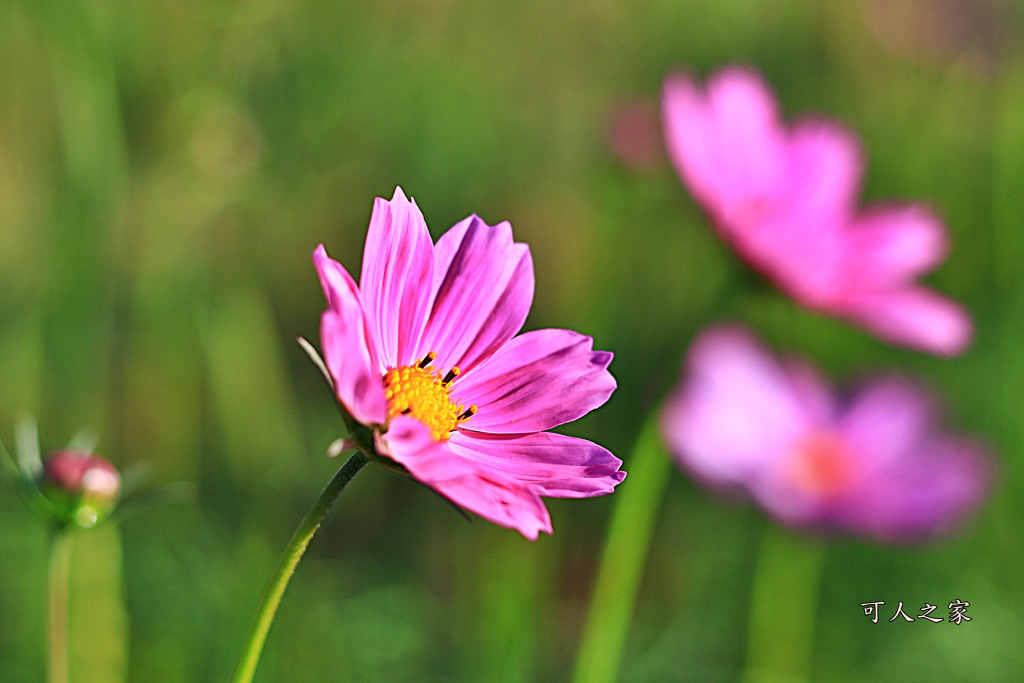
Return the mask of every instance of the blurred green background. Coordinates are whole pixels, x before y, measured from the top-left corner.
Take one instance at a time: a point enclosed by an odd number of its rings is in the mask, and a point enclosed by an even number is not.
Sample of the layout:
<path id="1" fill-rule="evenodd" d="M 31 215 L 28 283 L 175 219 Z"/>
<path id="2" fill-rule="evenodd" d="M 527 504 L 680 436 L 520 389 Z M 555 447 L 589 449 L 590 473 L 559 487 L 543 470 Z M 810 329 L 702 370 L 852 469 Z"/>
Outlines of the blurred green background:
<path id="1" fill-rule="evenodd" d="M 794 614 L 786 595 L 778 595 L 779 619 L 815 623 L 812 680 L 906 680 L 1017 681 L 1024 666 L 1024 425 L 1020 399 L 1024 384 L 1024 51 L 1021 7 L 1006 0 L 721 0 L 456 2 L 0 0 L 0 437 L 9 447 L 19 413 L 37 416 L 45 449 L 59 448 L 83 424 L 100 434 L 99 452 L 122 467 L 145 462 L 158 482 L 193 481 L 196 502 L 153 509 L 75 538 L 72 611 L 74 683 L 226 681 L 273 567 L 293 528 L 340 464 L 322 455 L 342 428 L 330 395 L 293 337 L 315 339 L 323 301 L 309 256 L 318 241 L 357 274 L 372 200 L 402 186 L 420 205 L 435 237 L 469 213 L 512 222 L 517 239 L 531 244 L 538 292 L 527 326 L 577 328 L 614 353 L 619 390 L 601 411 L 560 430 L 599 441 L 626 460 L 643 418 L 671 384 L 690 339 L 707 323 L 728 318 L 746 321 L 778 348 L 806 354 L 840 381 L 877 367 L 905 369 L 939 391 L 954 428 L 982 436 L 1000 457 L 994 496 L 957 539 L 908 550 L 841 538 L 827 544 L 817 614 Z M 368 468 L 341 497 L 290 586 L 257 677 L 257 681 L 561 681 L 570 677 L 613 497 L 550 502 L 556 534 L 531 544 L 514 532 L 477 520 L 468 524 L 431 493 L 378 468 Z M 768 290 L 722 305 L 722 289 L 743 270 L 713 235 L 663 155 L 657 107 L 661 79 L 674 68 L 701 73 L 735 61 L 753 65 L 774 85 L 787 116 L 809 110 L 840 119 L 860 133 L 869 158 L 864 199 L 925 200 L 947 220 L 953 243 L 950 259 L 928 280 L 972 309 L 978 338 L 965 356 L 948 361 L 886 346 L 849 326 L 804 312 Z M 751 506 L 721 501 L 674 471 L 660 512 L 619 679 L 623 681 L 729 681 L 741 676 L 755 562 L 769 523 Z M 8 486 L 0 490 L 0 683 L 44 679 L 46 531 Z M 969 624 L 884 623 L 898 600 L 911 610 L 956 599 L 971 601 Z M 861 602 L 886 601 L 877 626 L 862 614 Z"/>

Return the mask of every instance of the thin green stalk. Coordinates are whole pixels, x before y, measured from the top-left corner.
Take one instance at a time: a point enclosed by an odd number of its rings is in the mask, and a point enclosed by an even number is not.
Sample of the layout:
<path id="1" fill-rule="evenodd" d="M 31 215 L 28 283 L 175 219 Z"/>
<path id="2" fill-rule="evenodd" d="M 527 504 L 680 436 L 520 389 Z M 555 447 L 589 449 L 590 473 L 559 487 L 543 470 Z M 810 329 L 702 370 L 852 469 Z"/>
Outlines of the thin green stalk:
<path id="1" fill-rule="evenodd" d="M 763 683 L 771 681 L 810 681 L 819 591 L 826 547 L 821 541 L 801 537 L 775 525 L 769 525 L 766 529 L 757 561 L 751 599 L 746 666 L 743 681 L 747 683 Z"/>
<path id="2" fill-rule="evenodd" d="M 323 521 L 337 497 L 359 470 L 369 462 L 368 456 L 361 452 L 356 452 L 335 475 L 306 515 L 293 535 L 266 591 L 255 623 L 244 651 L 232 677 L 232 683 L 250 683 L 256 671 L 266 638 L 288 584 L 311 539 Z"/>
<path id="3" fill-rule="evenodd" d="M 574 674 L 574 683 L 609 683 L 615 680 L 619 669 L 622 650 L 648 554 L 648 550 L 657 515 L 672 466 L 669 458 L 661 445 L 657 411 L 653 411 L 644 424 L 631 457 L 626 460 L 629 475 L 615 496 L 616 504 L 600 565 Z"/>
<path id="4" fill-rule="evenodd" d="M 69 534 L 62 529 L 54 535 L 50 551 L 48 581 L 48 668 L 50 683 L 69 683 L 69 658 L 68 613 L 71 546 Z"/>

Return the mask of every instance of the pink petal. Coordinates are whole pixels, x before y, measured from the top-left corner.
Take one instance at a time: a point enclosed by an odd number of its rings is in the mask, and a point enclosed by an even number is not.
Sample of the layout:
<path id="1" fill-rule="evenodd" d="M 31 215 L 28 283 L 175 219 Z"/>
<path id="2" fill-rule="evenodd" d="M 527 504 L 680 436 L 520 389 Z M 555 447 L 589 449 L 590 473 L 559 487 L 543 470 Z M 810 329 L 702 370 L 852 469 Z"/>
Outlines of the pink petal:
<path id="1" fill-rule="evenodd" d="M 619 470 L 622 462 L 605 449 L 589 441 L 550 432 L 541 432 L 523 435 L 498 435 L 467 431 L 453 433 L 448 446 L 453 452 L 530 485 L 542 496 L 570 498 L 589 497 L 611 493 L 616 485 L 624 479 L 626 473 Z"/>
<path id="2" fill-rule="evenodd" d="M 944 226 L 940 220 L 920 206 L 911 205 L 871 209 L 858 217 L 847 234 L 850 289 L 868 289 L 891 288 L 907 282 L 914 276 L 927 272 L 936 266 L 945 258 L 948 246 Z"/>
<path id="3" fill-rule="evenodd" d="M 844 254 L 842 247 L 841 233 L 832 229 L 832 225 L 821 217 L 801 215 L 791 207 L 784 207 L 771 215 L 763 217 L 756 229 L 735 237 L 734 248 L 744 259 L 771 279 L 786 293 L 802 304 L 811 308 L 824 308 L 837 298 L 836 292 L 842 285 L 842 269 Z"/>
<path id="4" fill-rule="evenodd" d="M 411 475 L 457 505 L 501 526 L 515 529 L 529 540 L 536 540 L 540 532 L 551 533 L 552 529 L 547 509 L 532 487 L 516 480 L 502 472 L 454 453 L 447 443 L 433 441 L 426 427 L 413 418 L 399 417 L 392 420 L 387 433 L 378 439 L 378 449 L 406 468 Z"/>
<path id="5" fill-rule="evenodd" d="M 800 526 L 805 525 L 823 524 L 829 510 L 829 499 L 822 494 L 795 486 L 790 472 L 786 469 L 788 462 L 784 457 L 775 467 L 763 470 L 746 485 L 752 498 L 769 514 L 783 524 Z"/>
<path id="6" fill-rule="evenodd" d="M 382 423 L 386 415 L 383 390 L 374 344 L 369 334 L 358 289 L 351 277 L 341 264 L 329 257 L 322 243 L 314 251 L 313 260 L 330 309 L 321 318 L 321 343 L 327 367 L 334 381 L 337 396 L 351 415 L 362 424 Z"/>
<path id="7" fill-rule="evenodd" d="M 319 244 L 313 252 L 313 261 L 326 299 L 330 308 L 341 311 L 348 301 L 360 302 L 360 294 L 357 286 L 345 268 L 338 262 L 329 257 L 323 244 Z"/>
<path id="8" fill-rule="evenodd" d="M 576 419 L 604 403 L 617 386 L 607 368 L 612 359 L 612 353 L 592 350 L 593 339 L 568 330 L 547 329 L 528 332 L 513 339 L 470 373 L 455 381 L 452 395 L 465 405 L 476 404 L 479 411 L 465 423 L 465 428 L 490 433 L 518 433 L 539 432 Z"/>
<path id="9" fill-rule="evenodd" d="M 455 226 L 439 239 L 435 253 L 433 302 L 419 352 L 435 351 L 438 355 L 434 365 L 446 370 L 456 365 L 465 374 L 515 335 L 523 325 L 532 302 L 534 285 L 532 261 L 527 245 L 513 243 L 511 226 L 506 222 L 490 227 L 474 215 Z"/>
<path id="10" fill-rule="evenodd" d="M 813 422 L 823 425 L 833 424 L 837 410 L 837 402 L 830 388 L 818 372 L 808 361 L 801 359 L 785 358 L 780 365 L 788 380 L 793 395 Z"/>
<path id="11" fill-rule="evenodd" d="M 834 307 L 836 313 L 852 319 L 879 336 L 892 342 L 921 349 L 938 355 L 951 356 L 961 354 L 969 344 L 972 334 L 972 325 L 967 312 L 957 303 L 922 287 L 910 287 L 902 290 L 851 294 Z"/>
<path id="12" fill-rule="evenodd" d="M 760 76 L 749 70 L 734 67 L 721 70 L 709 80 L 707 88 L 708 109 L 716 134 L 725 184 L 735 198 L 769 197 L 777 193 L 784 161 L 784 133 L 779 122 L 775 98 Z"/>
<path id="13" fill-rule="evenodd" d="M 948 533 L 973 509 L 983 500 L 988 491 L 991 478 L 991 468 L 986 454 L 981 446 L 967 439 L 941 436 L 928 438 L 915 445 L 915 450 L 904 455 L 893 467 L 867 482 L 846 501 L 840 513 L 845 523 L 852 529 L 892 542 L 911 540 Z"/>
<path id="14" fill-rule="evenodd" d="M 840 125 L 827 120 L 805 119 L 794 126 L 789 140 L 788 163 L 789 196 L 786 201 L 793 213 L 818 223 L 822 229 L 837 231 L 854 207 L 863 166 L 859 145 L 855 136 Z"/>
<path id="15" fill-rule="evenodd" d="M 664 133 L 670 157 L 679 173 L 697 199 L 709 209 L 719 206 L 722 185 L 715 146 L 717 142 L 711 135 L 711 125 L 703 95 L 690 77 L 682 74 L 675 74 L 666 79 L 663 86 L 662 103 Z"/>
<path id="16" fill-rule="evenodd" d="M 702 94 L 690 78 L 677 74 L 666 79 L 662 98 L 666 139 L 671 158 L 698 200 L 718 218 L 734 218 L 751 204 L 776 195 L 784 164 L 784 134 L 779 124 L 774 96 L 755 73 L 739 68 L 721 70 L 708 84 L 706 95 Z"/>
<path id="17" fill-rule="evenodd" d="M 415 203 L 407 199 L 401 188 L 397 188 L 391 201 L 379 198 L 375 201 L 365 245 L 360 283 L 371 332 L 378 343 L 380 359 L 387 368 L 413 364 L 421 359 L 413 357 L 427 315 L 433 274 L 433 246 L 424 218 Z"/>
<path id="18" fill-rule="evenodd" d="M 855 394 L 838 423 L 838 430 L 858 457 L 858 465 L 864 477 L 872 478 L 915 449 L 932 428 L 936 420 L 936 409 L 930 396 L 919 387 L 899 378 L 882 377 L 870 380 Z"/>
<path id="19" fill-rule="evenodd" d="M 358 301 L 338 298 L 340 306 L 332 308 L 322 314 L 320 333 L 325 362 L 334 381 L 337 398 L 357 422 L 364 425 L 381 424 L 386 420 L 386 403 L 381 376 L 377 370 L 367 340 L 366 326 Z"/>
<path id="20" fill-rule="evenodd" d="M 783 178 L 776 196 L 766 200 L 759 216 L 750 215 L 750 208 L 744 208 L 745 215 L 733 217 L 733 242 L 738 252 L 771 277 L 788 293 L 802 303 L 814 307 L 833 300 L 845 274 L 846 245 L 843 238 L 847 215 L 852 208 L 861 170 L 860 158 L 856 140 L 843 128 L 823 121 L 807 120 L 797 126 L 788 141 L 786 167 L 780 174 Z"/>
<path id="21" fill-rule="evenodd" d="M 688 354 L 682 385 L 668 398 L 661 416 L 662 431 L 667 444 L 679 462 L 700 477 L 715 483 L 728 484 L 744 483 L 766 468 L 775 467 L 799 437 L 818 426 L 814 416 L 791 385 L 784 371 L 750 335 L 738 327 L 722 326 L 703 333 L 693 344 Z"/>

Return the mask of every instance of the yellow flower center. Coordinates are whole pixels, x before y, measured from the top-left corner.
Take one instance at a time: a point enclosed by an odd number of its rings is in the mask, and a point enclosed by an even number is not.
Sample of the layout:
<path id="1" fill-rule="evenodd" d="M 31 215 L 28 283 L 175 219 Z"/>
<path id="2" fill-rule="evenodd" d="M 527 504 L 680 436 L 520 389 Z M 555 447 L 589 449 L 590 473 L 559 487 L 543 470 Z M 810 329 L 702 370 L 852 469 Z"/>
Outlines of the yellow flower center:
<path id="1" fill-rule="evenodd" d="M 798 443 L 789 462 L 792 481 L 798 488 L 807 493 L 828 497 L 840 493 L 850 482 L 854 474 L 854 466 L 848 447 L 840 437 L 830 432 L 822 431 L 809 434 Z"/>
<path id="2" fill-rule="evenodd" d="M 471 405 L 468 409 L 451 398 L 452 381 L 461 374 L 457 367 L 453 367 L 447 374 L 442 376 L 441 371 L 432 368 L 431 364 L 437 354 L 431 351 L 418 365 L 402 366 L 388 370 L 383 377 L 389 420 L 402 415 L 408 415 L 416 419 L 427 427 L 435 441 L 446 441 L 459 424 L 471 418 L 477 411 L 477 406 Z"/>

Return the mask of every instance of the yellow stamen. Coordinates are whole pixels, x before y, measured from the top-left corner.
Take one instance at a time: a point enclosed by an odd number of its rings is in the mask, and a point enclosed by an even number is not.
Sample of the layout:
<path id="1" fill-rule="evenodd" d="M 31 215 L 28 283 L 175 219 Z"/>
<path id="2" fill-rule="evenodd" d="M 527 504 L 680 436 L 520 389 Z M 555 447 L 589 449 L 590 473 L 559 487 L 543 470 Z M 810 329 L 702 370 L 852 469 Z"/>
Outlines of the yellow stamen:
<path id="1" fill-rule="evenodd" d="M 456 366 L 443 376 L 440 371 L 429 367 L 437 354 L 431 351 L 416 365 L 399 367 L 387 371 L 383 377 L 389 420 L 401 415 L 409 415 L 424 424 L 430 431 L 435 441 L 446 441 L 459 424 L 471 418 L 478 410 L 474 404 L 466 410 L 464 405 L 456 403 L 450 395 L 452 381 L 461 374 Z"/>

